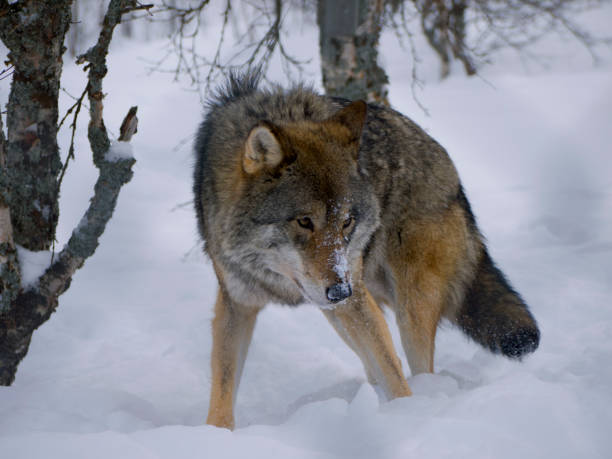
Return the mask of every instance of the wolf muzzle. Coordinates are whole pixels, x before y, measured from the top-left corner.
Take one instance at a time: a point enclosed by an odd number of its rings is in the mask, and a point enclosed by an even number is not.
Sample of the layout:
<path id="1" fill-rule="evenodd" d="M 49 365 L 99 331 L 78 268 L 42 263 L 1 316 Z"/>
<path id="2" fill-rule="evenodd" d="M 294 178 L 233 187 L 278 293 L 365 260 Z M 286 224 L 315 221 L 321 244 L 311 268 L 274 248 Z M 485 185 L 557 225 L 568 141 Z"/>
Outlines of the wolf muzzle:
<path id="1" fill-rule="evenodd" d="M 327 298 L 331 303 L 337 303 L 351 296 L 352 294 L 352 289 L 350 283 L 337 283 L 327 288 L 326 292 Z"/>

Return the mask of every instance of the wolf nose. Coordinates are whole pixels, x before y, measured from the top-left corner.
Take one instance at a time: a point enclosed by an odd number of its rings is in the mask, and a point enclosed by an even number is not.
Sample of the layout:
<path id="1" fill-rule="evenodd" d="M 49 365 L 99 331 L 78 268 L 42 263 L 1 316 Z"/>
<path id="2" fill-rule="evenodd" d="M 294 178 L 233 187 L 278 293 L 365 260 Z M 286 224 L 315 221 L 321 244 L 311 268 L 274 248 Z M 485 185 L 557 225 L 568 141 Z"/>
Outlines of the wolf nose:
<path id="1" fill-rule="evenodd" d="M 351 296 L 352 294 L 352 289 L 350 284 L 346 283 L 337 283 L 327 288 L 326 293 L 327 297 L 330 302 L 335 303 L 339 302 Z"/>

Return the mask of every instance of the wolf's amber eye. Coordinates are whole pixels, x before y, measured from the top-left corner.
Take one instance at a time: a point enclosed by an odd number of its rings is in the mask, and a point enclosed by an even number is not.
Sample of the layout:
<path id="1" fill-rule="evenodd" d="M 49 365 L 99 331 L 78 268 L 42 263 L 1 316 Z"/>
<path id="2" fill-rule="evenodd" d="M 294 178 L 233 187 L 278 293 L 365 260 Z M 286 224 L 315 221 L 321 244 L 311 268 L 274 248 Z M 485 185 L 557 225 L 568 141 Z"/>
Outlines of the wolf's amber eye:
<path id="1" fill-rule="evenodd" d="M 344 221 L 343 225 L 343 229 L 344 229 L 348 228 L 351 225 L 353 221 L 353 217 L 351 216 L 350 216 Z"/>
<path id="2" fill-rule="evenodd" d="M 296 219 L 299 226 L 306 229 L 313 231 L 314 230 L 314 226 L 312 220 L 308 217 L 301 217 Z"/>

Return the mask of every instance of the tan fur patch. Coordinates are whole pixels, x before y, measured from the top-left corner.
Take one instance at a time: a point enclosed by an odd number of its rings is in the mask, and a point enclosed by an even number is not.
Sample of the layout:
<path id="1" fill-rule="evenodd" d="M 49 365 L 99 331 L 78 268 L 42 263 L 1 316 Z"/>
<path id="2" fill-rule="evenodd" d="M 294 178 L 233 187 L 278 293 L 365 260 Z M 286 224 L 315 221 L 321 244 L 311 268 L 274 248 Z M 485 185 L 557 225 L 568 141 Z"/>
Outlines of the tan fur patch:
<path id="1" fill-rule="evenodd" d="M 407 220 L 398 234 L 390 238 L 391 243 L 388 249 L 388 259 L 397 284 L 397 302 L 394 306 L 403 344 L 413 373 L 426 372 L 433 372 L 433 361 L 435 337 L 438 324 L 447 306 L 449 292 L 453 287 L 460 264 L 465 262 L 469 243 L 467 226 L 464 213 L 456 203 L 441 216 L 415 221 Z"/>
<path id="2" fill-rule="evenodd" d="M 230 301 L 221 285 L 215 306 L 215 316 L 212 323 L 213 339 L 213 347 L 211 357 L 212 377 L 210 402 L 207 423 L 215 426 L 231 429 L 235 427 L 233 408 L 237 389 L 251 339 L 257 315 L 261 308 L 239 306 Z"/>

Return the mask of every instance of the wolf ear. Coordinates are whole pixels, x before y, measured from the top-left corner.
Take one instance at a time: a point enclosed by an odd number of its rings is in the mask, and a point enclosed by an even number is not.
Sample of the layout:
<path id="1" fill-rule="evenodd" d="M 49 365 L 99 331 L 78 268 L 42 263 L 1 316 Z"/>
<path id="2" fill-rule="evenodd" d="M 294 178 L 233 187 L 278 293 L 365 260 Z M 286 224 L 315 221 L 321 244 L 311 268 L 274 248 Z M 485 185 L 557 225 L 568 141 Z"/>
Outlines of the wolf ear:
<path id="1" fill-rule="evenodd" d="M 279 165 L 283 158 L 283 154 L 281 146 L 277 137 L 273 131 L 273 127 L 266 122 L 252 129 L 247 138 L 243 159 L 243 167 L 246 173 L 253 174 L 265 168 L 272 169 Z"/>
<path id="2" fill-rule="evenodd" d="M 367 112 L 367 105 L 365 101 L 361 100 L 357 100 L 339 111 L 327 120 L 327 121 L 340 124 L 348 128 L 350 135 L 347 143 L 354 143 L 359 144 L 365 121 Z"/>

